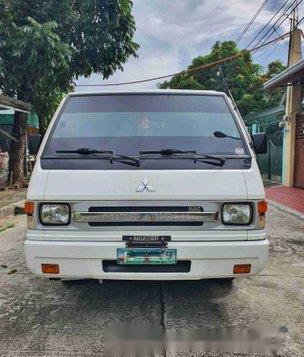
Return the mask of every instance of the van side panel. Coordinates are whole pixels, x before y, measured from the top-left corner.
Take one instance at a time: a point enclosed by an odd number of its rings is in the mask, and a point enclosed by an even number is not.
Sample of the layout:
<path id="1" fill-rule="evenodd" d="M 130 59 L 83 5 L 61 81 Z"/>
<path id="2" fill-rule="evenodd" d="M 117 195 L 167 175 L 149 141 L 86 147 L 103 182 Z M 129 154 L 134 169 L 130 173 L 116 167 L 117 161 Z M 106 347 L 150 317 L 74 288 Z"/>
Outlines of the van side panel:
<path id="1" fill-rule="evenodd" d="M 244 173 L 244 177 L 247 189 L 248 197 L 249 200 L 253 199 L 257 199 L 264 200 L 265 196 L 265 192 L 263 184 L 258 166 L 256 161 L 253 157 L 251 169 L 247 170 L 244 170 L 243 173 Z"/>

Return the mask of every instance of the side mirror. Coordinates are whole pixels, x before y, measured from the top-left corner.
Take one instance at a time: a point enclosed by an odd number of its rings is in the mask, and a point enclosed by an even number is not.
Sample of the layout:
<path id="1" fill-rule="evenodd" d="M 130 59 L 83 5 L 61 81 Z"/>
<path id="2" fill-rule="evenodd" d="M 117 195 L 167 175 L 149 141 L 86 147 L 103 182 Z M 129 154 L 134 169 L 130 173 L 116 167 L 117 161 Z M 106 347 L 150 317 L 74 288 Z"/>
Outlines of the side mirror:
<path id="1" fill-rule="evenodd" d="M 257 133 L 259 134 L 254 134 L 251 136 L 253 144 L 253 148 L 257 155 L 258 154 L 266 154 L 267 152 L 267 135 L 264 133 Z"/>
<path id="2" fill-rule="evenodd" d="M 38 152 L 41 142 L 41 135 L 39 134 L 33 134 L 28 136 L 28 146 L 29 154 L 32 155 L 36 155 Z"/>

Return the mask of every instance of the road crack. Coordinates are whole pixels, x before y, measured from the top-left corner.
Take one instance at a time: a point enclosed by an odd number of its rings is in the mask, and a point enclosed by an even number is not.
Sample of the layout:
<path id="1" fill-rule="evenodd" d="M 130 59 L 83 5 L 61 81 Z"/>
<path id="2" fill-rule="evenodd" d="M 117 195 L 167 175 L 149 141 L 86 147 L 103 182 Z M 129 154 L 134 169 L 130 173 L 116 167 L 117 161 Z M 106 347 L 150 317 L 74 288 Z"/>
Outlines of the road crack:
<path id="1" fill-rule="evenodd" d="M 161 282 L 159 286 L 160 304 L 160 325 L 163 332 L 163 339 L 164 337 L 163 346 L 163 356 L 166 357 L 167 353 L 166 352 L 165 338 L 166 338 L 165 334 L 166 332 L 165 319 L 165 315 L 166 311 L 165 306 L 164 295 L 163 282 Z"/>

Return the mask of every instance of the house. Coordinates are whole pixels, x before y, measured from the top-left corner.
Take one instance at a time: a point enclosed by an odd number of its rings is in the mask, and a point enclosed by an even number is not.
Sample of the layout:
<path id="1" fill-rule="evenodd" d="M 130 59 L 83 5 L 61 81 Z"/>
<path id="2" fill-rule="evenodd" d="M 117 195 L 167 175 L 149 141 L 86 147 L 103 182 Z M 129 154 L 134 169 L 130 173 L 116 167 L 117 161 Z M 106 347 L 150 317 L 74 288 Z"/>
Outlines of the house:
<path id="1" fill-rule="evenodd" d="M 279 74 L 264 84 L 264 88 L 269 91 L 270 91 L 282 86 L 287 86 L 287 95 L 285 113 L 280 125 L 283 132 L 282 171 L 282 184 L 286 186 L 300 188 L 304 189 L 304 126 L 303 97 L 304 69 L 304 59 L 295 63 Z"/>
<path id="2" fill-rule="evenodd" d="M 13 124 L 14 120 L 14 116 L 15 110 L 13 109 L 4 109 L 0 111 L 0 151 L 4 152 L 8 150 L 8 144 L 11 139 L 8 135 L 12 135 Z M 28 113 L 27 120 L 27 128 L 26 130 L 28 135 L 39 134 L 39 119 L 36 113 Z"/>
<path id="3" fill-rule="evenodd" d="M 30 118 L 29 114 L 30 112 L 30 104 L 24 102 L 17 99 L 8 97 L 0 93 L 0 159 L 0 188 L 6 184 L 8 178 L 9 170 L 9 156 L 8 152 L 11 141 L 20 142 L 20 138 L 16 138 L 12 133 L 13 131 L 14 115 L 15 111 L 17 111 L 24 114 L 24 116 L 30 123 L 37 121 L 38 118 L 34 117 Z M 24 150 L 24 157 L 27 158 L 27 154 L 28 150 Z M 25 171 L 27 171 L 27 165 L 23 165 L 25 166 Z M 40 129 L 36 127 L 34 130 Z M 25 160 L 26 162 L 30 160 Z M 38 125 L 38 121 L 36 125 Z M 32 124 L 30 124 L 30 128 Z M 27 139 L 25 142 L 27 143 Z"/>

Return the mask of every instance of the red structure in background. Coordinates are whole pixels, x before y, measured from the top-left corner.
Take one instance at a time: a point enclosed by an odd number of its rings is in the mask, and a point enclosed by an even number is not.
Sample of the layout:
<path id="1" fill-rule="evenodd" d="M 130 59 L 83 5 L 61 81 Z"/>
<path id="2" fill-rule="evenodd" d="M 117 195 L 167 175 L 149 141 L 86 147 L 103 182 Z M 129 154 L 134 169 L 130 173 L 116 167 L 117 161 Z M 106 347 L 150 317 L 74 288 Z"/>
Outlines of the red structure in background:
<path id="1" fill-rule="evenodd" d="M 293 187 L 280 186 L 277 186 L 273 187 L 265 188 L 266 192 L 266 196 L 269 200 L 273 201 L 297 211 L 304 213 L 304 190 Z"/>

